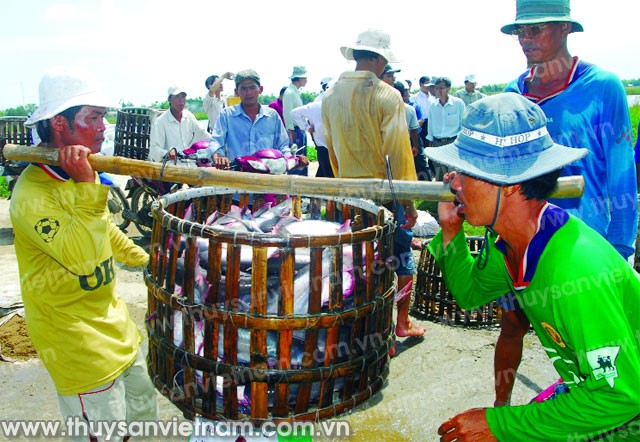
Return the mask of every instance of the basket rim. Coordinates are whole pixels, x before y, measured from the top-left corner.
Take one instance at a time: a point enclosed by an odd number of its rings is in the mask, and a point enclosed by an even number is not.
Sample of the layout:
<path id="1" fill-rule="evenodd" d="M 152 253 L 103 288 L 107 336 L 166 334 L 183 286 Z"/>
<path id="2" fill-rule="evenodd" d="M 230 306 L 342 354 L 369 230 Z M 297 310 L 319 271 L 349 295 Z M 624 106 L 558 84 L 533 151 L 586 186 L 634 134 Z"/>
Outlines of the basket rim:
<path id="1" fill-rule="evenodd" d="M 180 202 L 202 197 L 233 194 L 244 191 L 238 188 L 217 186 L 202 187 L 180 190 L 174 193 L 165 195 L 153 202 L 152 207 L 154 218 L 159 221 L 163 227 L 168 228 L 177 233 L 230 243 L 234 245 L 245 245 L 271 247 L 308 247 L 331 246 L 364 242 L 379 239 L 392 232 L 395 227 L 395 219 L 393 215 L 388 209 L 369 200 L 341 197 L 309 195 L 294 195 L 299 197 L 320 198 L 350 205 L 375 214 L 383 213 L 385 224 L 367 227 L 359 231 L 325 235 L 308 234 L 286 235 L 257 232 L 232 232 L 214 228 L 203 224 L 185 220 L 168 212 L 164 207 Z M 270 192 L 249 192 L 253 194 L 265 194 Z"/>

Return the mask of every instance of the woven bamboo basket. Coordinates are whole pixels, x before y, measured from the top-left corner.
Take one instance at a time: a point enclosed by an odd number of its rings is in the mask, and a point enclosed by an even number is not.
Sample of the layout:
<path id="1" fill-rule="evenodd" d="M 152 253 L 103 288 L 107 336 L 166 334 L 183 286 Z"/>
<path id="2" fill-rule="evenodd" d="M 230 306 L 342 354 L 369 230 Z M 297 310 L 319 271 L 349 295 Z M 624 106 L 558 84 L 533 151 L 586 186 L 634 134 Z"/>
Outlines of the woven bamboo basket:
<path id="1" fill-rule="evenodd" d="M 417 271 L 414 302 L 412 306 L 412 313 L 433 322 L 440 322 L 450 325 L 469 327 L 484 327 L 499 325 L 501 317 L 501 312 L 495 300 L 474 310 L 465 310 L 460 308 L 446 286 L 443 276 L 433 256 L 427 248 L 431 240 L 427 240 L 422 248 Z M 467 237 L 467 241 L 472 254 L 477 255 L 481 248 L 484 239 L 480 237 Z"/>
<path id="2" fill-rule="evenodd" d="M 151 126 L 158 112 L 152 109 L 146 108 L 124 108 L 117 111 L 114 145 L 114 155 L 135 159 L 146 160 L 149 152 Z"/>
<path id="3" fill-rule="evenodd" d="M 28 117 L 20 116 L 12 116 L 10 117 L 0 117 L 0 164 L 5 164 L 6 161 L 2 153 L 5 144 L 29 145 L 33 145 L 32 130 L 23 125 Z"/>
<path id="4" fill-rule="evenodd" d="M 301 218 L 303 203 L 315 208 L 324 220 L 340 222 L 351 220 L 351 232 L 332 235 L 283 235 L 215 230 L 203 223 L 212 212 L 228 213 L 234 191 L 225 188 L 206 187 L 184 190 L 167 195 L 155 203 L 150 265 L 144 276 L 149 294 L 149 351 L 148 368 L 156 387 L 191 419 L 198 415 L 212 420 L 287 421 L 318 421 L 349 411 L 369 398 L 382 388 L 389 371 L 388 352 L 394 341 L 392 314 L 396 282 L 393 271 L 385 265 L 391 252 L 393 227 L 392 215 L 381 206 L 358 199 L 291 197 L 293 215 Z M 343 291 L 346 250 L 350 250 L 353 264 L 353 295 L 345 299 Z M 260 207 L 265 196 L 240 194 L 240 206 Z M 309 283 L 308 299 L 305 305 L 297 297 L 298 278 Z M 203 258 L 206 262 L 206 300 L 202 299 L 202 282 L 194 269 L 201 269 Z M 251 276 L 240 269 L 248 247 Z M 300 260 L 305 256 L 309 259 L 307 276 L 300 276 Z M 322 304 L 323 290 L 328 290 L 328 303 Z M 329 277 L 323 277 L 328 256 Z M 206 248 L 204 252 L 197 246 L 204 241 Z M 277 258 L 269 257 L 272 250 L 277 250 Z M 178 281 L 181 267 L 185 272 Z"/>

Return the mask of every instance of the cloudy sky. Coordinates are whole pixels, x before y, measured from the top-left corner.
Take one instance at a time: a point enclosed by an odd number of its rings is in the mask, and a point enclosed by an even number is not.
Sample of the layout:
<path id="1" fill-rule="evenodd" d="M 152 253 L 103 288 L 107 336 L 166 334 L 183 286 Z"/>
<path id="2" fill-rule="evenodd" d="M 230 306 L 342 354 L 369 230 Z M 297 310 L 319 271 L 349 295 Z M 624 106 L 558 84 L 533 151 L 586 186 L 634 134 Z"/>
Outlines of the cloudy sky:
<path id="1" fill-rule="evenodd" d="M 44 71 L 57 66 L 81 66 L 94 74 L 114 99 L 144 105 L 165 99 L 168 86 L 175 83 L 185 85 L 191 97 L 205 94 L 204 80 L 209 74 L 253 68 L 261 74 L 266 93 L 275 93 L 287 83 L 294 65 L 305 65 L 310 73 L 307 90 L 318 91 L 321 77 L 338 75 L 354 66 L 342 58 L 338 47 L 355 42 L 358 33 L 367 28 L 381 28 L 392 34 L 392 47 L 401 58 L 399 79 L 416 79 L 422 75 L 448 75 L 456 86 L 461 84 L 465 75 L 475 73 L 480 84 L 507 82 L 524 69 L 525 62 L 517 41 L 499 32 L 499 27 L 515 18 L 515 0 L 450 0 L 445 2 L 404 0 L 394 2 L 373 0 L 242 1 L 196 0 L 167 1 L 163 0 L 5 0 L 2 7 L 0 89 L 0 109 L 38 101 L 38 83 Z M 637 19 L 640 14 L 640 3 L 636 0 L 609 0 L 604 3 L 588 0 L 572 0 L 572 16 L 583 24 L 586 32 L 570 35 L 569 45 L 571 53 L 612 71 L 622 78 L 640 78 L 640 43 Z M 228 93 L 233 90 L 233 82 L 224 82 Z"/>

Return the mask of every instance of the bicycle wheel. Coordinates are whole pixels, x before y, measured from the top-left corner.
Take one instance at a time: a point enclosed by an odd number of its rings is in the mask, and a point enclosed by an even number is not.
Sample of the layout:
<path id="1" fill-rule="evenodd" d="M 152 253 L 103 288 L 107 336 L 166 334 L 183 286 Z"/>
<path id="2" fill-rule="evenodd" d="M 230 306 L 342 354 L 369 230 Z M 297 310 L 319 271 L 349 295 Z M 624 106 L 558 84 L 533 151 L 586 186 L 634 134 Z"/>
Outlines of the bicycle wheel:
<path id="1" fill-rule="evenodd" d="M 131 211 L 136 214 L 138 221 L 134 221 L 135 226 L 144 237 L 151 238 L 153 219 L 151 211 L 151 207 L 153 200 L 151 196 L 140 186 L 133 191 L 131 198 Z"/>
<path id="2" fill-rule="evenodd" d="M 131 222 L 123 216 L 123 211 L 131 209 L 124 193 L 118 186 L 111 186 L 110 189 L 107 204 L 112 222 L 121 230 L 124 232 Z"/>

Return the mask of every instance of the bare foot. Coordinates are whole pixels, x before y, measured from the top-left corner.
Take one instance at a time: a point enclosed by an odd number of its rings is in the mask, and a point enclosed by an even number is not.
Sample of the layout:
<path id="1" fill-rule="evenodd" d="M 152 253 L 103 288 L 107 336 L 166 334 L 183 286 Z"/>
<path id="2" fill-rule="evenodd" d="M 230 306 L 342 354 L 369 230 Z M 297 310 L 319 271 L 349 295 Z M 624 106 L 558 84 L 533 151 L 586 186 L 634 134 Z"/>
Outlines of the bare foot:
<path id="1" fill-rule="evenodd" d="M 396 355 L 396 346 L 395 342 L 391 348 L 390 347 L 389 353 L 389 357 L 392 358 Z"/>
<path id="2" fill-rule="evenodd" d="M 409 328 L 404 328 L 399 325 L 396 326 L 396 336 L 401 337 L 409 337 L 411 336 L 416 337 L 423 336 L 426 331 L 424 327 L 409 322 Z"/>

